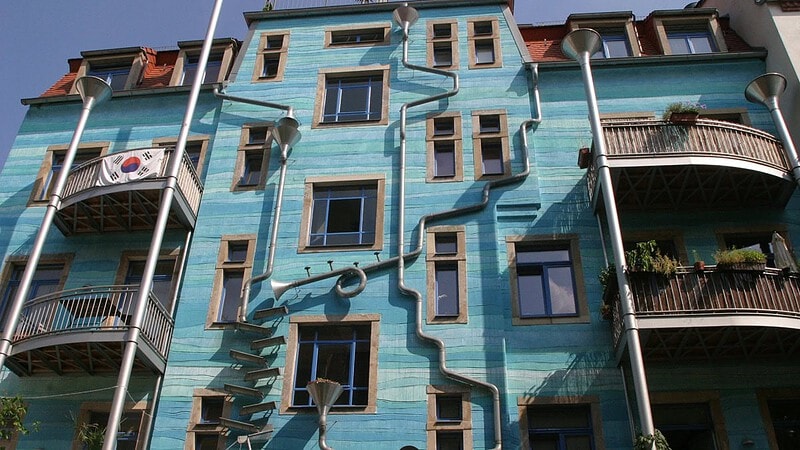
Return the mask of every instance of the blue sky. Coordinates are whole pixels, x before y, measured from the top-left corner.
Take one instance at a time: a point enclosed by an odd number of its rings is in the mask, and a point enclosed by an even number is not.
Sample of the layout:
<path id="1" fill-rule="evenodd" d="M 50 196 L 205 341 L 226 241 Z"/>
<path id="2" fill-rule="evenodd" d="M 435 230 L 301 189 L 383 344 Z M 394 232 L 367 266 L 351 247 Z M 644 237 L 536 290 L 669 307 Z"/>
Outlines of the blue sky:
<path id="1" fill-rule="evenodd" d="M 20 104 L 20 99 L 38 96 L 68 71 L 67 59 L 80 57 L 80 51 L 137 46 L 145 46 L 155 48 L 176 48 L 177 41 L 203 39 L 214 0 L 139 0 L 135 1 L 59 0 L 1 0 L 0 5 L 0 53 L 6 58 L 0 68 L 0 155 L 0 165 L 4 160 L 28 108 Z M 555 0 L 516 0 L 516 20 L 521 24 L 563 22 L 571 12 L 632 11 L 640 18 L 657 9 L 683 8 L 688 0 Z M 223 4 L 222 12 L 215 37 L 233 37 L 242 39 L 247 31 L 241 12 L 261 10 L 264 0 L 226 0 Z"/>

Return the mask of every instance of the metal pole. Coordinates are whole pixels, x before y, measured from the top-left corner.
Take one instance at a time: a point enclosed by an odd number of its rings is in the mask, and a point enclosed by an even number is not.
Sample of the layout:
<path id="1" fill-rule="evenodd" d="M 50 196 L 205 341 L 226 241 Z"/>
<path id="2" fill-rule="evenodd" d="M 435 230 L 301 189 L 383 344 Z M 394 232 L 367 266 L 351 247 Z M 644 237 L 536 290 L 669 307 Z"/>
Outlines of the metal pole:
<path id="1" fill-rule="evenodd" d="M 56 181 L 40 227 L 35 239 L 31 253 L 28 258 L 18 290 L 7 311 L 6 319 L 0 339 L 0 369 L 11 351 L 13 337 L 16 330 L 21 312 L 29 294 L 32 280 L 38 265 L 46 239 L 56 213 L 60 206 L 62 194 L 77 151 L 78 144 L 83 133 L 91 111 L 96 104 L 105 100 L 111 93 L 111 88 L 103 81 L 95 77 L 83 77 L 75 81 L 80 85 L 79 91 L 83 99 L 83 106 L 79 120 L 66 153 L 64 162 Z"/>
<path id="2" fill-rule="evenodd" d="M 641 430 L 643 435 L 652 435 L 654 431 L 649 395 L 637 324 L 632 297 L 625 270 L 627 265 L 624 252 L 622 236 L 613 188 L 610 170 L 608 166 L 604 139 L 591 69 L 589 51 L 580 51 L 576 57 L 581 68 L 589 112 L 590 123 L 594 140 L 595 163 L 606 209 L 606 215 L 612 249 L 616 266 L 616 274 L 619 287 L 623 318 L 637 404 Z"/>
<path id="3" fill-rule="evenodd" d="M 191 123 L 198 100 L 213 39 L 223 0 L 215 0 L 207 31 L 198 63 L 198 68 L 193 82 L 175 150 L 169 162 L 168 176 L 147 257 L 142 278 L 140 283 L 130 328 L 124 337 L 125 348 L 104 438 L 103 450 L 113 450 L 116 446 L 116 438 L 138 346 L 139 339 L 153 279 L 177 183 L 177 178 L 182 162 Z"/>

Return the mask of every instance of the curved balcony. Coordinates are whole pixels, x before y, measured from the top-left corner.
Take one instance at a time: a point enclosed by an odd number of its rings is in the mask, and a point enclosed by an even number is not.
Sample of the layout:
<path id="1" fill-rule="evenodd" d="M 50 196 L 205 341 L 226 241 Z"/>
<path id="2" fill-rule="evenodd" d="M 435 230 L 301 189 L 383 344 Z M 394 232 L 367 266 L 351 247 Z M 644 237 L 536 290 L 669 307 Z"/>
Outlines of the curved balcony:
<path id="1" fill-rule="evenodd" d="M 603 127 L 617 205 L 620 210 L 638 211 L 734 208 L 738 207 L 781 208 L 785 206 L 795 187 L 791 174 L 791 168 L 785 157 L 781 143 L 768 133 L 742 125 L 714 120 L 699 119 L 692 124 L 678 124 L 655 120 L 642 120 L 604 123 Z M 594 167 L 590 165 L 588 173 L 590 194 L 595 208 L 602 208 L 602 196 L 597 185 Z"/>
<path id="2" fill-rule="evenodd" d="M 118 372 L 121 364 L 126 334 L 131 327 L 130 322 L 138 292 L 138 285 L 116 285 L 78 288 L 54 293 L 39 297 L 28 302 L 23 309 L 12 343 L 12 351 L 6 362 L 7 367 L 21 377 L 53 372 L 60 375 L 81 372 L 92 374 Z M 163 373 L 174 324 L 169 314 L 151 291 L 148 296 L 145 315 L 141 330 L 134 369 L 145 370 Z"/>
<path id="3" fill-rule="evenodd" d="M 153 229 L 161 202 L 162 192 L 167 183 L 167 170 L 170 159 L 175 153 L 174 149 L 141 149 L 107 155 L 90 161 L 72 170 L 68 176 L 61 205 L 55 219 L 56 226 L 67 236 L 77 233 L 127 232 Z M 193 229 L 203 190 L 200 180 L 189 157 L 183 153 L 174 199 L 167 226 Z M 113 172 L 115 165 L 122 168 L 124 156 L 140 156 L 149 151 L 163 152 L 164 156 L 159 163 L 140 169 L 149 171 L 134 176 L 126 174 L 123 178 L 116 178 Z"/>
<path id="4" fill-rule="evenodd" d="M 630 273 L 628 276 L 645 359 L 678 362 L 682 360 L 797 356 L 800 352 L 800 275 L 786 274 L 777 269 L 751 270 L 721 270 L 708 265 L 704 271 L 694 271 L 690 266 L 679 269 L 675 276 L 669 278 L 651 273 Z M 613 334 L 619 358 L 623 356 L 622 324 L 618 294 L 612 309 Z"/>

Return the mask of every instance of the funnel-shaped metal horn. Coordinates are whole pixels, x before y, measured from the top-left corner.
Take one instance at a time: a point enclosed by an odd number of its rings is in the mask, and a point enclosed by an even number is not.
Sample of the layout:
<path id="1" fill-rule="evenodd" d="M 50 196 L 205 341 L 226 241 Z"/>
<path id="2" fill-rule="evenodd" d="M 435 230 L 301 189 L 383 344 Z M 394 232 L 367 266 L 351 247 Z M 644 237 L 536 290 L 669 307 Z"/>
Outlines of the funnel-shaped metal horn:
<path id="1" fill-rule="evenodd" d="M 110 97 L 112 93 L 112 89 L 106 81 L 94 76 L 86 76 L 76 79 L 76 89 L 84 102 L 91 101 L 95 104 L 101 103 Z"/>
<path id="2" fill-rule="evenodd" d="M 330 447 L 326 443 L 327 431 L 327 415 L 331 408 L 343 391 L 342 386 L 338 382 L 322 379 L 317 379 L 308 383 L 306 387 L 316 406 L 319 414 L 319 446 L 321 450 L 334 450 Z"/>
<path id="3" fill-rule="evenodd" d="M 272 132 L 274 138 L 282 149 L 287 149 L 292 147 L 300 140 L 301 135 L 298 129 L 300 125 L 299 121 L 289 115 L 278 120 Z"/>
<path id="4" fill-rule="evenodd" d="M 578 56 L 583 52 L 588 52 L 589 56 L 600 50 L 602 41 L 601 37 L 595 30 L 587 28 L 582 28 L 571 31 L 562 41 L 561 46 L 563 54 L 569 57 L 577 60 Z"/>
<path id="5" fill-rule="evenodd" d="M 393 17 L 394 21 L 406 31 L 419 19 L 419 15 L 416 9 L 407 5 L 403 5 L 395 9 L 393 13 Z"/>
<path id="6" fill-rule="evenodd" d="M 748 101 L 755 103 L 760 103 L 768 106 L 768 102 L 775 100 L 784 92 L 787 84 L 785 77 L 779 73 L 766 73 L 752 80 L 745 89 L 745 96 Z"/>
<path id="7" fill-rule="evenodd" d="M 271 279 L 270 281 L 271 287 L 273 291 L 275 300 L 279 300 L 282 295 L 290 288 L 293 287 L 291 283 L 282 282 Z"/>

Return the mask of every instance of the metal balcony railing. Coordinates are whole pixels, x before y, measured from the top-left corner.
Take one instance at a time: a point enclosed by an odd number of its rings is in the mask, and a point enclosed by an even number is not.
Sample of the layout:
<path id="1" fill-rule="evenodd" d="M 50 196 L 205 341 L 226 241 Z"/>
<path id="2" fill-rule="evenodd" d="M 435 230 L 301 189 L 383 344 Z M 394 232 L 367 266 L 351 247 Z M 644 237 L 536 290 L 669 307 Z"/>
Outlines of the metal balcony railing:
<path id="1" fill-rule="evenodd" d="M 76 332 L 112 330 L 117 331 L 130 329 L 131 316 L 138 291 L 138 285 L 113 285 L 86 287 L 47 294 L 27 302 L 22 312 L 14 337 L 13 345 L 23 341 L 44 336 Z M 151 291 L 147 299 L 146 311 L 141 330 L 142 337 L 159 353 L 162 358 L 166 357 L 174 325 L 173 319 Z"/>
<path id="2" fill-rule="evenodd" d="M 614 167 L 613 160 L 642 158 L 641 165 L 646 166 L 649 160 L 656 157 L 716 156 L 742 160 L 786 172 L 791 170 L 782 148 L 781 142 L 768 133 L 746 126 L 728 122 L 704 119 L 698 119 L 694 124 L 675 124 L 670 122 L 657 120 L 643 120 L 610 122 L 602 123 L 610 165 Z M 594 167 L 589 167 L 589 187 L 593 193 L 596 178 Z"/>
<path id="3" fill-rule="evenodd" d="M 640 318 L 679 316 L 692 317 L 707 317 L 742 314 L 795 318 L 800 320 L 800 277 L 796 274 L 784 274 L 781 270 L 768 268 L 763 270 L 721 270 L 714 266 L 707 266 L 705 271 L 696 271 L 689 267 L 682 267 L 672 278 L 650 273 L 629 273 L 628 277 L 636 316 Z M 617 343 L 623 330 L 618 295 L 616 294 L 612 312 L 614 338 Z"/>

